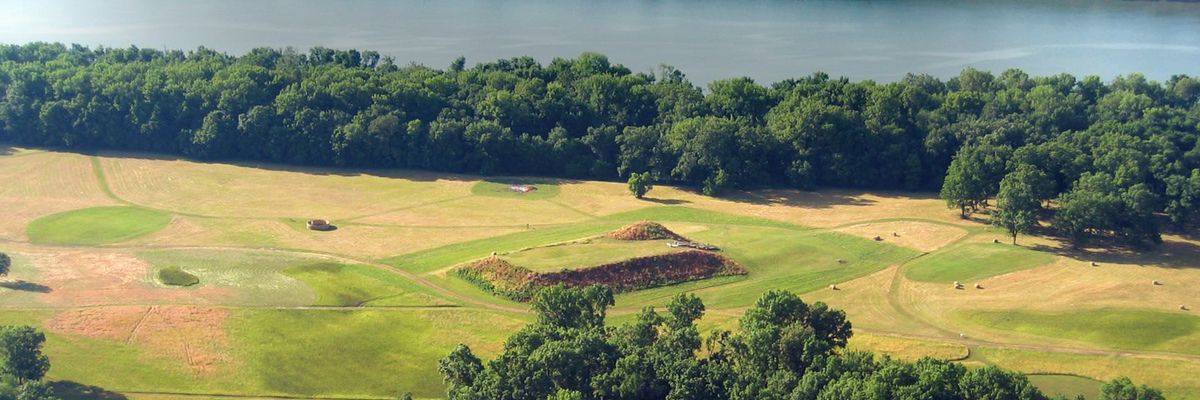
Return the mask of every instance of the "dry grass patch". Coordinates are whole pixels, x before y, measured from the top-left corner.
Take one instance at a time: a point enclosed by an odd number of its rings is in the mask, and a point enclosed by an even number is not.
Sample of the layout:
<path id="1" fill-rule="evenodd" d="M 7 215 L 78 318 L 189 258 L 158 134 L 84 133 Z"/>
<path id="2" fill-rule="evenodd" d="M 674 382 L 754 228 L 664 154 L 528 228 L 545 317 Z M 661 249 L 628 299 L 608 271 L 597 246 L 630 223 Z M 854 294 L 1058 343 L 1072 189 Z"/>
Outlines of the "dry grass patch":
<path id="1" fill-rule="evenodd" d="M 0 210 L 4 210 L 0 222 L 0 238 L 15 241 L 26 240 L 25 229 L 29 222 L 46 215 L 77 209 L 98 206 L 117 205 L 115 201 L 107 197 L 99 184 L 88 156 L 74 154 L 46 152 L 17 157 L 0 157 L 0 203 Z"/>
<path id="2" fill-rule="evenodd" d="M 980 280 L 983 289 L 973 289 L 974 282 L 966 282 L 966 288 L 959 290 L 945 283 L 921 283 L 906 280 L 902 283 L 899 296 L 905 307 L 925 321 L 987 340 L 1009 343 L 1035 341 L 1039 343 L 1052 342 L 1068 345 L 1078 345 L 1066 338 L 1034 337 L 982 328 L 955 315 L 973 311 L 1025 311 L 1049 313 L 1105 308 L 1152 310 L 1171 313 L 1188 313 L 1177 309 L 1178 304 L 1195 301 L 1194 288 L 1200 287 L 1200 274 L 1188 269 L 1109 264 L 1093 267 L 1087 262 L 1060 257 L 1054 264 Z M 1153 285 L 1152 280 L 1159 280 L 1163 285 Z"/>
<path id="3" fill-rule="evenodd" d="M 941 341 L 926 340 L 899 336 L 869 333 L 860 331 L 855 332 L 849 343 L 849 348 L 853 350 L 861 350 L 879 352 L 899 359 L 913 361 L 925 357 L 930 357 L 943 360 L 957 360 L 966 358 L 969 354 L 968 348 L 960 344 Z"/>
<path id="4" fill-rule="evenodd" d="M 832 307 L 845 311 L 849 320 L 853 322 L 854 326 L 881 332 L 890 332 L 914 335 L 939 335 L 940 331 L 907 317 L 893 306 L 887 297 L 893 280 L 897 274 L 897 266 L 891 266 L 881 271 L 853 280 L 836 284 L 837 290 L 827 288 L 804 295 L 805 301 L 823 301 Z"/>
<path id="5" fill-rule="evenodd" d="M 176 290 L 156 285 L 152 281 L 153 267 L 142 259 L 122 252 L 98 250 L 70 250 L 40 249 L 22 254 L 37 272 L 37 283 L 46 287 L 46 291 L 37 296 L 38 302 L 56 305 L 85 306 L 139 303 L 214 302 L 231 295 L 225 288 L 201 287 L 188 290 Z"/>
<path id="6" fill-rule="evenodd" d="M 363 218 L 355 222 L 373 224 L 432 227 L 523 227 L 527 225 L 561 224 L 586 220 L 592 218 L 553 201 L 476 196 L 464 198 Z"/>
<path id="7" fill-rule="evenodd" d="M 195 373 L 206 374 L 215 372 L 232 361 L 224 326 L 229 314 L 225 309 L 179 306 L 136 307 L 110 307 L 64 311 L 56 315 L 46 323 L 46 327 L 53 333 L 88 337 L 128 343 L 144 348 L 150 354 L 179 363 Z"/>
<path id="8" fill-rule="evenodd" d="M 147 246 L 223 246 L 280 248 L 333 253 L 364 258 L 379 258 L 403 254 L 461 242 L 521 231 L 525 227 L 475 227 L 435 228 L 341 224 L 338 230 L 330 232 L 319 232 L 303 229 L 303 221 L 298 220 L 204 218 L 183 216 L 177 218 L 165 229 L 157 233 L 130 241 L 126 245 Z"/>
<path id="9" fill-rule="evenodd" d="M 837 231 L 869 239 L 879 236 L 887 243 L 926 252 L 934 251 L 966 236 L 968 232 L 962 228 L 940 224 L 914 221 L 888 221 L 886 222 L 872 222 L 859 224 L 838 228 Z"/>
<path id="10" fill-rule="evenodd" d="M 233 217 L 247 216 L 343 219 L 429 203 L 469 195 L 471 182 L 420 172 L 382 172 L 375 174 L 335 170 L 295 168 L 275 169 L 241 165 L 198 163 L 192 161 L 121 157 L 104 157 L 101 162 L 111 189 L 117 196 L 140 205 L 194 214 Z"/>
<path id="11" fill-rule="evenodd" d="M 883 192 L 869 193 L 859 191 L 832 189 L 813 192 L 785 189 L 770 189 L 760 191 L 735 193 L 719 198 L 712 198 L 686 192 L 676 191 L 678 200 L 692 202 L 689 206 L 734 214 L 753 216 L 807 226 L 828 228 L 885 219 L 904 218 L 934 220 L 959 225 L 969 225 L 974 223 L 960 219 L 954 211 L 946 208 L 945 203 L 934 194 L 924 194 Z"/>
<path id="12" fill-rule="evenodd" d="M 577 181 L 575 182 L 560 182 L 559 186 L 560 190 L 559 195 L 554 198 L 556 202 L 569 205 L 573 208 L 589 214 L 601 216 L 662 205 L 654 202 L 662 197 L 690 196 L 683 192 L 678 191 L 666 186 L 657 186 L 647 195 L 645 200 L 639 200 L 633 197 L 625 183 L 606 182 Z"/>

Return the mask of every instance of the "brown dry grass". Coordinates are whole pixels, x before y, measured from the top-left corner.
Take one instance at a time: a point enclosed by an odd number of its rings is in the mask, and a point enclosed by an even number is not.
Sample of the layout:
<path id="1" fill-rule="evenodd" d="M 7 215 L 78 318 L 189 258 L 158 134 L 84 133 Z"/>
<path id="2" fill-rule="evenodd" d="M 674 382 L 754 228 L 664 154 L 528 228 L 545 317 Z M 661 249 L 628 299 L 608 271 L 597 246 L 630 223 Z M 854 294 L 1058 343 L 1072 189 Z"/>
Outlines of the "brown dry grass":
<path id="1" fill-rule="evenodd" d="M 329 232 L 320 232 L 303 229 L 300 222 L 289 222 L 285 220 L 212 218 L 182 216 L 177 218 L 163 231 L 122 244 L 124 246 L 230 246 L 267 247 L 343 254 L 365 258 L 379 258 L 409 253 L 461 242 L 521 231 L 525 227 L 484 227 L 432 228 L 346 224 L 339 225 L 337 230 Z"/>
<path id="2" fill-rule="evenodd" d="M 926 357 L 931 357 L 944 360 L 956 360 L 966 358 L 969 353 L 968 349 L 961 344 L 899 336 L 878 334 L 859 331 L 850 339 L 848 347 L 853 350 L 859 350 L 872 351 L 886 354 L 894 358 L 911 361 Z"/>
<path id="3" fill-rule="evenodd" d="M 124 306 L 70 310 L 59 313 L 45 324 L 51 332 L 67 335 L 75 335 L 128 343 L 144 348 L 150 354 L 180 363 L 196 373 L 206 374 L 214 372 L 232 360 L 224 327 L 230 313 L 224 309 L 183 306 Z"/>
<path id="4" fill-rule="evenodd" d="M 459 199 L 362 218 L 355 221 L 370 224 L 378 224 L 427 227 L 431 226 L 448 227 L 522 227 L 528 225 L 561 224 L 586 220 L 592 217 L 580 213 L 553 201 L 478 196 Z"/>
<path id="5" fill-rule="evenodd" d="M 248 216 L 282 218 L 286 217 L 343 219 L 435 202 L 469 195 L 472 182 L 452 177 L 440 177 L 431 173 L 390 171 L 373 174 L 357 172 L 303 168 L 271 169 L 238 165 L 202 163 L 180 160 L 104 157 L 101 161 L 113 192 L 121 198 L 140 205 L 186 213 L 216 216 L 239 217 Z"/>
<path id="6" fill-rule="evenodd" d="M 837 231 L 869 239 L 879 236 L 887 243 L 926 252 L 934 251 L 966 236 L 968 232 L 962 228 L 933 223 L 913 221 L 889 221 L 887 222 L 872 222 L 859 224 L 838 228 Z"/>
<path id="7" fill-rule="evenodd" d="M 981 280 L 982 290 L 972 288 L 973 282 L 967 283 L 967 289 L 955 290 L 950 285 L 905 281 L 901 287 L 901 301 L 922 319 L 943 327 L 965 331 L 973 336 L 999 342 L 1017 343 L 1029 340 L 1069 343 L 1067 341 L 1047 338 L 1031 338 L 1009 332 L 995 332 L 963 324 L 953 317 L 961 312 L 975 310 L 1025 310 L 1049 312 L 1066 312 L 1106 307 L 1132 309 L 1149 309 L 1167 312 L 1179 312 L 1177 305 L 1196 301 L 1195 288 L 1200 286 L 1200 275 L 1190 268 L 1151 267 L 1134 264 L 1103 264 L 1099 267 L 1091 267 L 1089 262 L 1062 257 L 1053 264 Z M 1161 286 L 1151 285 L 1152 280 L 1163 282 Z"/>
<path id="8" fill-rule="evenodd" d="M 827 288 L 803 295 L 806 301 L 822 301 L 835 308 L 844 310 L 854 326 L 881 332 L 891 332 L 917 335 L 936 336 L 942 332 L 908 318 L 891 305 L 888 299 L 888 293 L 893 280 L 897 273 L 897 267 L 893 266 L 878 272 L 850 281 L 837 284 L 838 291 Z"/>
<path id="9" fill-rule="evenodd" d="M 29 262 L 36 273 L 35 283 L 46 286 L 46 292 L 35 295 L 36 303 L 58 306 L 82 306 L 187 302 L 209 303 L 217 302 L 231 294 L 227 288 L 203 287 L 184 290 L 156 286 L 151 281 L 152 267 L 144 261 L 132 255 L 120 251 L 89 249 L 84 250 L 72 249 L 44 248 L 26 246 L 20 250 L 20 255 Z"/>
<path id="10" fill-rule="evenodd" d="M 13 240 L 25 240 L 25 230 L 28 223 L 40 217 L 55 213 L 76 209 L 118 204 L 105 195 L 94 174 L 90 160 L 86 156 L 68 153 L 40 152 L 17 157 L 9 156 L 0 157 L 0 210 L 4 210 L 0 219 L 0 239 Z"/>

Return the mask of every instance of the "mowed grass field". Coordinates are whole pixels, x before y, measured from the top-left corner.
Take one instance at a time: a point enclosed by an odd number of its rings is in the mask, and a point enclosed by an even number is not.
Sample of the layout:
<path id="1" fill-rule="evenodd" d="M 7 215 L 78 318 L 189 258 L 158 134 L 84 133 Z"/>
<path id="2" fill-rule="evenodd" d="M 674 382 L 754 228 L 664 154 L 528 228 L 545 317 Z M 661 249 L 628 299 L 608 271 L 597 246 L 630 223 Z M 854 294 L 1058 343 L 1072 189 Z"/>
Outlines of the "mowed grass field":
<path id="1" fill-rule="evenodd" d="M 1200 317 L 1176 306 L 1200 307 L 1193 288 L 1200 287 L 1200 243 L 1177 236 L 1150 253 L 1071 251 L 1050 238 L 1026 237 L 1015 247 L 998 230 L 960 217 L 932 194 L 769 190 L 705 197 L 685 188 L 658 186 L 642 201 L 629 196 L 624 184 L 514 177 L 490 178 L 411 171 L 316 169 L 253 164 L 214 164 L 133 154 L 87 155 L 20 149 L 0 157 L 0 205 L 13 214 L 0 222 L 0 250 L 14 256 L 13 272 L 0 287 L 0 323 L 30 324 L 45 330 L 54 367 L 48 376 L 64 389 L 96 388 L 137 397 L 171 398 L 172 394 L 365 398 L 391 398 L 410 391 L 420 399 L 444 396 L 436 361 L 461 341 L 488 358 L 501 350 L 505 338 L 532 319 L 527 305 L 500 299 L 447 272 L 458 265 L 496 253 L 516 264 L 540 270 L 580 267 L 670 251 L 662 241 L 619 242 L 602 235 L 636 221 L 656 221 L 691 239 L 713 244 L 747 268 L 748 275 L 716 278 L 621 294 L 610 316 L 619 324 L 646 306 L 662 307 L 676 293 L 692 292 L 708 307 L 701 329 L 736 329 L 739 316 L 766 290 L 786 289 L 845 310 L 856 329 L 850 347 L 908 359 L 931 356 L 975 366 L 994 364 L 1035 374 L 1032 380 L 1048 392 L 1095 398 L 1099 382 L 1121 376 L 1164 389 L 1171 399 L 1200 399 Z M 200 283 L 182 288 L 161 283 L 155 273 L 173 267 L 195 276 Z M 308 231 L 302 223 L 311 218 L 327 218 L 340 228 L 332 232 Z M 514 193 L 512 183 L 538 186 L 536 192 Z M 961 291 L 950 287 L 955 280 L 969 285 Z"/>
<path id="2" fill-rule="evenodd" d="M 39 244 L 80 245 L 100 245 L 121 242 L 149 234 L 165 228 L 171 219 L 169 214 L 162 212 L 135 207 L 99 207 L 68 211 L 43 217 L 33 221 L 28 225 L 27 236 L 31 242 Z"/>

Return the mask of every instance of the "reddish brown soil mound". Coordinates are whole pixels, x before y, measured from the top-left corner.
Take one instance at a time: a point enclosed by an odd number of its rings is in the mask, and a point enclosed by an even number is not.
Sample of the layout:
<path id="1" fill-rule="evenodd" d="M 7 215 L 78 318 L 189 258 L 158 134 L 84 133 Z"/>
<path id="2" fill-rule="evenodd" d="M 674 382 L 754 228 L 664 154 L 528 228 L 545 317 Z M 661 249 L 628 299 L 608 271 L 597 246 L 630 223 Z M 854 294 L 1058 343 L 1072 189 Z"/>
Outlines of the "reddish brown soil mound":
<path id="1" fill-rule="evenodd" d="M 487 258 L 457 269 L 458 275 L 496 294 L 520 301 L 528 301 L 539 288 L 560 284 L 570 287 L 586 286 L 594 284 L 605 285 L 617 292 L 630 291 L 719 276 L 747 274 L 745 268 L 733 260 L 716 253 L 694 250 L 636 258 L 619 262 L 599 265 L 581 269 L 544 273 L 537 273 L 493 257 Z"/>
<path id="2" fill-rule="evenodd" d="M 644 221 L 629 225 L 609 233 L 608 236 L 614 239 L 621 240 L 670 240 L 689 241 L 686 238 L 671 231 L 662 225 L 654 222 Z"/>

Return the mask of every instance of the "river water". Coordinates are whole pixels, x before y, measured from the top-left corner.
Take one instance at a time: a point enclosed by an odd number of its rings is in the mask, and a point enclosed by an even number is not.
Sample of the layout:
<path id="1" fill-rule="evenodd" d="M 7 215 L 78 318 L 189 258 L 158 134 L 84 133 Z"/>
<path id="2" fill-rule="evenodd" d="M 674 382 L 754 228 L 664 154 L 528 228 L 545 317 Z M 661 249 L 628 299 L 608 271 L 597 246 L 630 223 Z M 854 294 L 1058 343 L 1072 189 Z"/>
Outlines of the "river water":
<path id="1" fill-rule="evenodd" d="M 258 46 L 309 48 L 318 45 L 337 48 L 374 49 L 403 63 L 419 63 L 441 68 L 460 55 L 474 62 L 527 55 L 545 62 L 555 57 L 573 57 L 585 51 L 600 52 L 636 71 L 649 71 L 659 64 L 675 65 L 696 82 L 747 75 L 764 83 L 821 71 L 854 79 L 897 80 L 909 71 L 949 78 L 968 66 L 999 72 L 1013 66 L 1037 76 L 1065 72 L 1106 78 L 1138 71 L 1157 81 L 1178 74 L 1200 75 L 1200 3 L 1101 1 L 948 1 L 586 0 L 446 0 L 438 1 L 296 0 L 209 0 L 192 2 L 153 0 L 52 0 L 0 1 L 0 42 L 54 41 L 92 45 L 188 49 L 203 46 L 237 54 Z"/>

